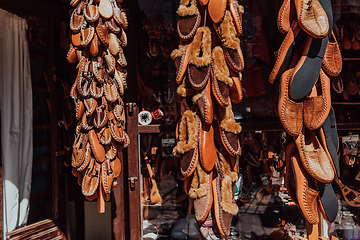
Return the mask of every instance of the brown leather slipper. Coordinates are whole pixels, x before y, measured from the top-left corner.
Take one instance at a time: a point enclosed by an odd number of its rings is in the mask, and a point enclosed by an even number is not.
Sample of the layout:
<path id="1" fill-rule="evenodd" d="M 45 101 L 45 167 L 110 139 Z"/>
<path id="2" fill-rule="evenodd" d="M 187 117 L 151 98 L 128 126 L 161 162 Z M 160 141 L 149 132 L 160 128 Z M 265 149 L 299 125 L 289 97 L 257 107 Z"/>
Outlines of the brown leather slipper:
<path id="1" fill-rule="evenodd" d="M 240 41 L 237 35 L 236 29 L 234 25 L 232 17 L 230 12 L 226 10 L 224 18 L 220 24 L 213 23 L 214 28 L 216 32 L 221 40 L 223 46 L 223 50 L 226 62 L 227 62 L 230 68 L 237 72 L 241 72 L 244 68 L 244 60 L 242 52 L 240 46 Z"/>
<path id="2" fill-rule="evenodd" d="M 219 23 L 223 19 L 225 12 L 227 4 L 227 0 L 209 0 L 208 5 L 208 9 L 209 15 L 211 19 L 214 23 Z"/>
<path id="3" fill-rule="evenodd" d="M 102 17 L 100 17 L 98 22 L 96 26 L 96 32 L 98 36 L 102 43 L 106 46 L 108 46 L 108 40 L 107 42 L 108 36 L 108 29 L 105 23 L 102 19 Z"/>
<path id="4" fill-rule="evenodd" d="M 84 23 L 83 28 L 82 26 L 80 30 L 81 36 L 80 34 L 81 40 L 81 45 L 82 47 L 86 47 L 92 40 L 95 34 L 95 30 L 94 25 L 93 23 L 88 23 L 86 26 Z"/>
<path id="5" fill-rule="evenodd" d="M 81 2 L 73 11 L 70 18 L 70 28 L 74 33 L 79 32 L 82 26 L 85 21 L 84 14 L 85 3 L 86 2 L 82 1 Z"/>
<path id="6" fill-rule="evenodd" d="M 224 237 L 228 237 L 230 232 L 230 228 L 233 215 L 236 215 L 238 211 L 238 207 L 233 201 L 233 193 L 232 189 L 233 189 L 232 183 L 237 180 L 237 173 L 230 174 L 230 172 L 225 172 L 224 165 L 226 160 L 222 156 L 222 161 L 218 156 L 216 163 L 217 176 L 212 182 L 213 186 L 214 202 L 214 208 L 215 218 L 220 234 Z"/>
<path id="7" fill-rule="evenodd" d="M 113 8 L 110 0 L 100 0 L 99 7 L 99 12 L 102 17 L 106 19 L 108 19 L 112 18 L 113 14 Z"/>
<path id="8" fill-rule="evenodd" d="M 194 204 L 195 217 L 198 222 L 203 222 L 206 218 L 210 211 L 213 204 L 213 200 L 212 179 L 212 172 L 208 173 L 204 172 L 199 164 L 198 164 L 194 172 L 190 188 L 188 192 L 189 197 L 194 200 L 193 204 Z"/>
<path id="9" fill-rule="evenodd" d="M 90 94 L 92 97 L 97 99 L 102 97 L 104 93 L 104 90 L 103 85 L 96 81 L 92 81 L 90 87 Z"/>
<path id="10" fill-rule="evenodd" d="M 278 27 L 281 33 L 285 34 L 290 31 L 291 27 L 291 23 L 294 19 L 296 11 L 295 8 L 294 2 L 291 0 L 284 0 L 279 10 L 277 21 Z"/>
<path id="11" fill-rule="evenodd" d="M 304 112 L 303 107 L 304 103 L 300 101 L 294 101 L 290 98 L 289 93 L 289 86 L 290 80 L 295 69 L 289 69 L 282 74 L 279 88 L 280 90 L 278 105 L 278 112 L 279 118 L 286 132 L 292 136 L 298 136 L 301 132 L 303 128 L 303 120 Z"/>
<path id="12" fill-rule="evenodd" d="M 223 145 L 230 155 L 235 156 L 237 156 L 241 154 L 241 149 L 239 139 L 239 133 L 241 132 L 242 128 L 240 124 L 236 123 L 232 110 L 232 106 L 230 103 L 229 106 L 224 109 L 223 108 L 219 108 L 217 109 L 216 118 L 218 125 L 219 126 L 215 126 L 215 135 L 220 135 L 220 138 Z"/>
<path id="13" fill-rule="evenodd" d="M 229 69 L 228 69 L 223 52 L 223 49 L 218 46 L 213 49 L 212 54 L 212 58 L 213 60 L 211 66 L 211 72 L 212 76 L 211 80 L 212 86 L 212 91 L 215 98 L 221 107 L 225 108 L 229 105 L 230 101 L 229 102 L 230 87 L 232 87 L 233 83 L 232 79 L 230 77 Z"/>
<path id="14" fill-rule="evenodd" d="M 307 35 L 303 32 L 302 32 L 300 27 L 298 23 L 294 20 L 291 25 L 291 27 L 284 39 L 278 51 L 277 52 L 276 60 L 273 68 L 269 76 L 268 81 L 272 84 L 283 72 L 287 70 L 292 58 L 293 54 L 293 53 L 303 42 L 306 36 Z"/>
<path id="15" fill-rule="evenodd" d="M 84 196 L 90 196 L 94 195 L 94 194 L 97 189 L 100 179 L 100 177 L 101 165 L 92 159 L 92 160 L 87 169 L 83 178 L 82 187 L 82 192 Z"/>
<path id="16" fill-rule="evenodd" d="M 173 51 L 171 54 L 171 58 L 173 59 L 175 63 L 176 73 L 176 82 L 177 84 L 181 84 L 182 81 L 185 73 L 187 69 L 189 57 L 192 45 L 192 41 L 190 44 L 186 45 L 179 45 L 179 48 L 174 50 Z"/>
<path id="17" fill-rule="evenodd" d="M 97 135 L 93 129 L 91 130 L 90 130 L 88 134 L 89 136 L 89 141 L 91 146 L 92 152 L 97 162 L 102 163 L 105 159 L 105 152 L 104 148 L 100 143 Z"/>
<path id="18" fill-rule="evenodd" d="M 198 147 L 198 143 L 200 128 L 201 123 L 198 116 L 190 110 L 188 110 L 183 113 L 181 120 L 179 124 L 179 140 L 177 144 L 173 150 L 174 156 L 181 157 L 180 162 L 180 169 L 181 175 L 185 178 L 191 175 L 194 171 L 198 162 L 199 156 Z"/>
<path id="19" fill-rule="evenodd" d="M 237 76 L 232 76 L 233 84 L 230 88 L 229 95 L 232 102 L 237 104 L 238 103 L 242 101 L 243 97 L 242 86 L 241 81 L 242 83 L 242 74 L 240 73 L 238 73 Z M 231 70 L 230 72 L 230 77 L 231 75 Z"/>
<path id="20" fill-rule="evenodd" d="M 330 38 L 327 46 L 325 52 L 322 64 L 322 67 L 325 72 L 331 76 L 335 77 L 339 75 L 342 69 L 342 60 L 340 48 L 336 39 L 334 32 L 332 30 L 332 34 Z"/>
<path id="21" fill-rule="evenodd" d="M 329 21 L 326 13 L 321 5 L 318 0 L 294 0 L 295 5 L 297 14 L 297 19 L 302 29 L 311 36 L 315 38 L 323 38 L 328 35 L 329 29 Z"/>
<path id="22" fill-rule="evenodd" d="M 196 102 L 198 106 L 199 111 L 200 109 L 201 118 L 206 125 L 211 125 L 213 121 L 214 115 L 213 109 L 214 107 L 213 102 L 213 98 L 211 92 L 211 85 L 212 84 L 208 83 L 203 91 L 197 95 L 196 94 L 193 98 L 193 102 Z"/>
<path id="23" fill-rule="evenodd" d="M 91 154 L 91 147 L 89 141 L 86 146 L 85 155 L 85 156 L 82 162 L 79 162 L 79 166 L 78 167 L 76 170 L 79 171 L 84 171 L 86 169 L 90 162 L 92 157 Z"/>
<path id="24" fill-rule="evenodd" d="M 96 59 L 95 57 L 93 61 L 92 62 L 92 67 L 93 73 L 97 81 L 101 84 L 103 84 L 105 81 L 106 76 L 105 67 L 103 63 L 103 58 L 99 56 Z"/>
<path id="25" fill-rule="evenodd" d="M 188 75 L 189 81 L 193 89 L 200 90 L 204 88 L 209 80 L 210 76 L 211 51 L 211 35 L 209 27 L 200 27 L 197 31 L 194 37 L 190 51 L 188 67 Z"/>
<path id="26" fill-rule="evenodd" d="M 177 13 L 179 15 L 179 19 L 177 23 L 177 31 L 179 35 L 180 38 L 186 41 L 190 39 L 194 36 L 200 25 L 201 20 L 201 16 L 198 9 L 197 4 L 197 0 L 180 0 L 180 4 Z"/>
<path id="27" fill-rule="evenodd" d="M 294 137 L 298 152 L 299 152 L 300 158 L 302 165 L 307 172 L 314 178 L 318 181 L 325 183 L 331 182 L 334 178 L 334 171 L 332 166 L 331 161 L 326 153 L 317 136 L 315 130 L 310 130 L 304 127 L 303 132 L 296 137 Z"/>
<path id="28" fill-rule="evenodd" d="M 319 222 L 319 217 L 317 204 L 317 200 L 319 193 L 317 189 L 316 183 L 314 179 L 310 177 L 306 171 L 302 168 L 298 154 L 296 154 L 291 158 L 292 168 L 296 183 L 296 190 L 298 203 L 301 210 L 304 216 L 310 224 L 314 225 Z"/>
<path id="29" fill-rule="evenodd" d="M 101 165 L 101 174 L 100 172 L 102 188 L 105 194 L 105 201 L 109 201 L 110 200 L 110 196 L 112 184 L 114 177 L 114 172 L 111 167 L 110 162 L 110 160 L 106 159 Z"/>
<path id="30" fill-rule="evenodd" d="M 84 16 L 86 21 L 89 22 L 93 22 L 97 21 L 100 15 L 99 12 L 98 6 L 95 4 L 93 4 L 93 0 L 90 0 L 87 4 L 84 11 Z"/>
<path id="31" fill-rule="evenodd" d="M 71 163 L 74 168 L 78 168 L 83 161 L 84 161 L 86 150 L 86 146 L 88 142 L 88 138 L 87 134 L 79 133 L 75 135 L 77 136 L 76 137 L 73 146 L 72 157 L 72 161 Z"/>
<path id="32" fill-rule="evenodd" d="M 76 109 L 75 107 L 76 115 L 76 119 L 78 120 L 82 119 L 82 117 L 85 111 L 84 103 L 80 100 L 76 100 L 75 103 Z"/>
<path id="33" fill-rule="evenodd" d="M 319 78 L 309 95 L 305 97 L 304 104 L 304 122 L 305 126 L 311 130 L 318 129 L 323 123 L 327 117 L 330 111 L 331 106 L 330 85 L 330 81 L 329 77 L 328 77 L 321 68 Z"/>
<path id="34" fill-rule="evenodd" d="M 101 144 L 106 145 L 110 144 L 111 140 L 112 140 L 110 128 L 108 127 L 104 127 L 99 131 L 98 136 L 99 140 Z"/>
<path id="35" fill-rule="evenodd" d="M 99 129 L 104 127 L 106 125 L 108 118 L 108 108 L 106 99 L 103 96 L 102 100 L 102 104 L 96 108 L 94 116 L 94 126 Z"/>
<path id="36" fill-rule="evenodd" d="M 233 20 L 235 28 L 236 28 L 237 35 L 238 37 L 241 36 L 242 32 L 242 16 L 244 12 L 244 10 L 243 6 L 239 5 L 237 1 L 235 0 L 230 0 L 229 3 L 229 8 L 232 15 Z"/>
<path id="37" fill-rule="evenodd" d="M 78 59 L 77 58 L 76 50 L 73 45 L 74 44 L 70 44 L 70 46 L 69 50 L 67 54 L 67 60 L 69 63 L 73 63 L 77 62 Z"/>
<path id="38" fill-rule="evenodd" d="M 199 145 L 200 155 L 200 159 L 201 165 L 204 170 L 204 171 L 208 172 L 212 171 L 215 164 L 215 161 L 217 156 L 215 144 L 214 139 L 214 130 L 212 125 L 203 125 L 200 129 L 200 140 Z"/>

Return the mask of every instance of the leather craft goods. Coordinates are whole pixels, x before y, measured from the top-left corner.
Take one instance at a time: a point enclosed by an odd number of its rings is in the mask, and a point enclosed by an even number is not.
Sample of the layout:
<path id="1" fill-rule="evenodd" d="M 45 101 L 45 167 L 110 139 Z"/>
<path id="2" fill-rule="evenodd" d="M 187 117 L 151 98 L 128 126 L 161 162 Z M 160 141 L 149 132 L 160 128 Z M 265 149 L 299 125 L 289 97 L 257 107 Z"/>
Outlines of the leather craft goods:
<path id="1" fill-rule="evenodd" d="M 294 1 L 290 0 L 284 0 L 281 6 L 278 14 L 277 21 L 278 27 L 281 33 L 285 34 L 290 31 L 291 27 L 291 23 L 294 19 L 295 13 L 296 12 L 295 7 Z"/>
<path id="2" fill-rule="evenodd" d="M 210 77 L 211 50 L 211 35 L 209 27 L 200 27 L 197 31 L 194 37 L 190 51 L 188 67 L 188 75 L 189 81 L 193 89 L 200 90 L 204 88 L 208 82 Z"/>
<path id="3" fill-rule="evenodd" d="M 337 131 L 336 126 L 336 120 L 333 108 L 331 108 L 329 114 L 323 124 L 319 130 L 319 139 L 322 145 L 323 146 L 327 146 L 324 149 L 329 157 L 334 170 L 335 175 L 336 179 L 340 177 L 340 166 L 339 162 L 338 155 L 339 144 Z"/>
<path id="4" fill-rule="evenodd" d="M 205 88 L 199 95 L 200 95 L 198 100 L 197 101 L 198 108 L 205 125 L 212 125 L 214 117 L 214 110 L 213 112 L 214 104 L 213 99 L 211 91 L 211 85 L 212 84 L 208 83 Z"/>
<path id="5" fill-rule="evenodd" d="M 318 182 L 319 195 L 318 200 L 318 204 L 320 211 L 324 217 L 326 221 L 330 222 L 330 223 L 334 222 L 335 218 L 337 217 L 338 211 L 338 201 L 336 195 L 334 191 L 331 183 L 322 183 Z"/>
<path id="6" fill-rule="evenodd" d="M 188 192 L 189 197 L 194 201 L 193 205 L 195 213 L 195 217 L 198 222 L 204 222 L 209 213 L 213 204 L 213 193 L 212 180 L 213 176 L 212 172 L 208 173 L 202 170 L 201 166 L 198 164 L 192 179 L 190 188 Z"/>
<path id="7" fill-rule="evenodd" d="M 354 76 L 351 72 L 347 72 L 345 75 L 345 79 L 344 80 L 345 86 L 347 90 L 351 95 L 355 95 L 357 94 L 359 90 L 357 84 L 357 83 Z"/>
<path id="8" fill-rule="evenodd" d="M 196 114 L 189 110 L 183 114 L 183 115 L 180 121 L 179 128 L 179 140 L 176 146 L 173 150 L 175 156 L 181 156 L 180 165 L 180 170 L 183 177 L 185 178 L 191 175 L 194 171 L 198 162 L 199 158 L 198 142 L 201 122 Z"/>
<path id="9" fill-rule="evenodd" d="M 216 117 L 218 125 L 215 129 L 215 135 L 220 135 L 221 141 L 223 145 L 231 156 L 237 156 L 241 154 L 241 148 L 238 135 L 241 132 L 242 128 L 240 124 L 236 123 L 232 110 L 232 106 L 230 103 L 225 109 L 219 108 L 218 109 L 218 113 L 217 111 Z"/>
<path id="10" fill-rule="evenodd" d="M 301 56 L 299 60 L 294 69 L 295 69 L 290 83 L 290 96 L 295 99 L 299 100 L 306 96 L 311 90 L 319 76 L 319 74 L 328 41 L 328 35 L 325 38 L 319 39 L 308 37 Z"/>
<path id="11" fill-rule="evenodd" d="M 269 76 L 268 80 L 272 85 L 276 79 L 280 77 L 283 72 L 289 67 L 293 54 L 298 47 L 303 43 L 305 38 L 306 38 L 306 34 L 302 31 L 297 21 L 293 21 L 290 29 L 287 33 L 278 51 L 277 52 L 276 60 L 273 68 Z"/>
<path id="12" fill-rule="evenodd" d="M 186 40 L 193 38 L 199 26 L 201 21 L 201 17 L 197 6 L 197 0 L 180 0 L 180 4 L 177 13 L 179 15 L 179 19 L 177 23 L 177 31 L 181 39 Z"/>
<path id="13" fill-rule="evenodd" d="M 241 102 L 243 98 L 242 85 L 242 74 L 240 73 L 236 74 L 236 73 L 230 70 L 230 75 L 233 81 L 233 85 L 230 88 L 229 95 L 232 102 L 237 104 Z M 233 73 L 235 74 L 232 74 Z"/>
<path id="14" fill-rule="evenodd" d="M 230 0 L 229 3 L 229 8 L 232 15 L 233 20 L 235 28 L 236 28 L 237 35 L 238 37 L 241 36 L 243 30 L 242 29 L 242 14 L 244 13 L 244 9 L 243 6 L 239 5 L 237 1 L 235 0 Z"/>
<path id="15" fill-rule="evenodd" d="M 204 123 L 200 129 L 200 139 L 199 144 L 200 160 L 202 168 L 207 172 L 211 172 L 213 170 L 215 163 L 216 157 L 217 157 L 215 144 L 214 139 L 214 130 L 212 125 L 204 125 Z"/>
<path id="16" fill-rule="evenodd" d="M 340 75 L 339 75 L 336 77 L 331 79 L 331 82 L 332 88 L 336 93 L 341 94 L 344 90 L 343 80 L 342 79 Z"/>
<path id="17" fill-rule="evenodd" d="M 222 236 L 225 237 L 229 236 L 230 230 L 231 221 L 233 217 L 238 211 L 238 207 L 233 201 L 232 183 L 237 180 L 237 174 L 230 171 L 230 167 L 222 155 L 218 151 L 218 157 L 216 162 L 216 166 L 217 176 L 212 182 L 213 186 L 214 202 L 214 210 L 216 222 L 219 230 Z"/>
<path id="18" fill-rule="evenodd" d="M 301 210 L 308 222 L 313 225 L 319 223 L 319 218 L 317 204 L 317 199 L 320 192 L 315 188 L 317 188 L 315 180 L 312 178 L 310 176 L 303 168 L 298 154 L 295 154 L 291 159 L 293 174 L 295 178 L 296 184 L 296 190 L 298 203 Z"/>
<path id="19" fill-rule="evenodd" d="M 348 205 L 355 208 L 359 208 L 360 206 L 360 193 L 350 188 L 342 183 L 340 179 L 336 178 L 335 180 L 341 189 L 342 195 Z"/>
<path id="20" fill-rule="evenodd" d="M 284 72 L 281 77 L 280 86 L 278 105 L 278 112 L 279 118 L 286 132 L 292 136 L 298 136 L 303 129 L 304 107 L 304 103 L 300 101 L 295 101 L 290 98 L 289 93 L 289 85 L 290 79 L 295 69 L 289 69 Z"/>
<path id="21" fill-rule="evenodd" d="M 336 39 L 334 32 L 332 32 L 332 33 L 326 48 L 323 61 L 322 63 L 322 67 L 326 73 L 330 75 L 331 76 L 335 77 L 339 75 L 342 69 L 342 60 L 340 48 Z"/>
<path id="22" fill-rule="evenodd" d="M 315 130 L 310 130 L 304 127 L 303 132 L 296 137 L 294 137 L 295 141 L 300 157 L 301 163 L 304 168 L 312 177 L 318 181 L 325 183 L 331 182 L 334 178 L 334 171 L 332 166 L 331 161 L 326 153 L 317 136 Z"/>
<path id="23" fill-rule="evenodd" d="M 179 48 L 174 50 L 173 51 L 171 54 L 171 58 L 175 61 L 176 75 L 176 83 L 181 84 L 182 81 L 185 73 L 187 69 L 188 61 L 191 49 L 192 43 L 192 41 L 190 44 L 186 45 L 179 45 Z"/>
<path id="24" fill-rule="evenodd" d="M 117 2 L 110 0 L 92 0 L 82 1 L 74 0 L 70 3 L 75 8 L 71 14 L 70 25 L 72 43 L 67 55 L 68 62 L 73 63 L 78 62 L 78 73 L 70 91 L 70 95 L 75 101 L 76 109 L 75 116 L 79 122 L 77 127 L 72 159 L 73 172 L 82 188 L 82 192 L 88 200 L 98 199 L 98 212 L 104 212 L 104 201 L 110 201 L 111 187 L 116 186 L 116 178 L 121 172 L 121 163 L 117 155 L 120 150 L 127 147 L 131 142 L 125 130 L 125 112 L 123 108 L 124 103 L 121 98 L 127 86 L 126 80 L 127 74 L 126 68 L 127 62 L 122 48 L 127 46 L 127 37 L 124 30 L 128 24 L 126 14 Z"/>
<path id="25" fill-rule="evenodd" d="M 214 23 L 219 23 L 223 18 L 225 13 L 227 2 L 227 0 L 209 0 L 208 5 L 208 9 L 209 15 L 211 19 Z"/>
<path id="26" fill-rule="evenodd" d="M 294 0 L 297 16 L 298 21 L 303 30 L 311 36 L 315 38 L 324 38 L 328 34 L 329 30 L 329 21 L 326 13 L 321 5 L 318 0 Z"/>
<path id="27" fill-rule="evenodd" d="M 162 198 L 157 187 L 156 180 L 155 182 L 155 177 L 152 170 L 149 162 L 145 159 L 146 160 L 146 164 L 147 170 L 148 170 L 152 185 L 150 193 L 150 199 L 151 203 L 155 204 L 161 202 L 162 202 Z"/>
<path id="28" fill-rule="evenodd" d="M 221 41 L 223 48 L 225 59 L 229 67 L 233 69 L 236 72 L 241 72 L 244 68 L 244 60 L 240 46 L 240 41 L 237 34 L 230 11 L 226 11 L 225 14 L 224 19 L 218 24 L 213 23 L 214 28 L 217 34 Z"/>
<path id="29" fill-rule="evenodd" d="M 320 70 L 320 75 L 318 80 L 313 87 L 311 91 L 304 101 L 304 122 L 305 126 L 311 130 L 318 129 L 322 125 L 329 113 L 331 107 L 330 84 L 330 80 L 328 76 L 324 72 L 321 68 Z"/>
<path id="30" fill-rule="evenodd" d="M 211 78 L 212 90 L 213 94 L 220 106 L 224 108 L 228 106 L 230 101 L 229 102 L 230 87 L 234 84 L 230 76 L 229 70 L 226 63 L 222 48 L 218 46 L 213 49 L 212 54 L 211 74 L 212 80 Z"/>

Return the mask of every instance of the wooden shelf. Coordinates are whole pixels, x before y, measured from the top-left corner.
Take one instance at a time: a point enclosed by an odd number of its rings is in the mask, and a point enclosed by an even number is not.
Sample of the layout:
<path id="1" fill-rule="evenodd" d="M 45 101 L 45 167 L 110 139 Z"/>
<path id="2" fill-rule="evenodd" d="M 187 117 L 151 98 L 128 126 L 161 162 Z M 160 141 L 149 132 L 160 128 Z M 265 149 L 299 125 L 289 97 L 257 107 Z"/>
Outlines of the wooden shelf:
<path id="1" fill-rule="evenodd" d="M 175 132 L 176 125 L 174 124 L 169 125 L 161 124 L 152 124 L 148 125 L 138 125 L 138 133 L 154 133 L 171 132 Z"/>
<path id="2" fill-rule="evenodd" d="M 332 105 L 360 105 L 360 102 L 332 102 Z"/>

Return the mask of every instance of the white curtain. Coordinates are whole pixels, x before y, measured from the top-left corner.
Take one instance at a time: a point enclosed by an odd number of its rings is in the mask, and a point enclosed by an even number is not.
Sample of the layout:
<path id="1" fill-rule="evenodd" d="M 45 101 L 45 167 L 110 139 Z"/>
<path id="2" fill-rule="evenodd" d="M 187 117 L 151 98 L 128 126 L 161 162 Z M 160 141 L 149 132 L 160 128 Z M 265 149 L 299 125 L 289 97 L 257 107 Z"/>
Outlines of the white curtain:
<path id="1" fill-rule="evenodd" d="M 26 20 L 0 9 L 0 100 L 1 122 L 1 156 L 3 176 L 3 240 L 6 233 L 26 224 L 29 210 L 29 204 L 31 185 L 31 178 L 33 151 L 32 104 L 32 94 L 30 64 L 28 45 L 26 36 L 27 24 Z"/>

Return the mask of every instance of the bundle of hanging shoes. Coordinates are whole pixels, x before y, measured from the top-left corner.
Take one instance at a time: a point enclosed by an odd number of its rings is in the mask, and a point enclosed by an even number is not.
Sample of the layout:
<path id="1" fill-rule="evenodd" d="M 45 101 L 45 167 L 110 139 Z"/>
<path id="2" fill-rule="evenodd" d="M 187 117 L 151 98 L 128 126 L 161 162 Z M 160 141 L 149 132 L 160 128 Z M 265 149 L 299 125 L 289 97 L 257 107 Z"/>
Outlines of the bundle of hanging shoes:
<path id="1" fill-rule="evenodd" d="M 177 31 L 180 37 L 180 45 L 170 54 L 176 65 L 176 82 L 178 86 L 177 93 L 180 97 L 181 117 L 178 123 L 176 132 L 177 144 L 173 151 L 175 156 L 180 158 L 179 178 L 184 181 L 185 190 L 191 200 L 196 219 L 199 225 L 200 231 L 205 239 L 215 239 L 229 236 L 232 216 L 237 214 L 238 208 L 233 199 L 235 183 L 238 175 L 238 157 L 241 153 L 241 149 L 238 135 L 241 131 L 241 126 L 235 120 L 232 108 L 232 103 L 239 103 L 242 99 L 241 72 L 244 68 L 244 61 L 240 45 L 240 41 L 243 7 L 238 4 L 236 0 L 181 0 L 177 13 L 179 17 L 177 25 Z"/>
<path id="2" fill-rule="evenodd" d="M 127 38 L 125 30 L 128 24 L 126 15 L 120 4 L 121 0 L 73 0 L 69 3 L 74 7 L 70 20 L 71 38 L 72 42 L 67 57 L 68 62 L 73 63 L 77 62 L 78 73 L 69 95 L 74 99 L 76 110 L 76 118 L 79 122 L 76 128 L 76 134 L 73 146 L 72 163 L 72 174 L 78 178 L 78 183 L 82 188 L 83 195 L 89 200 L 95 200 L 101 193 L 105 200 L 109 201 L 112 186 L 116 185 L 116 179 L 121 170 L 121 164 L 117 153 L 129 145 L 130 140 L 125 130 L 125 106 L 121 97 L 127 87 L 126 80 L 127 74 L 126 67 L 127 63 L 122 49 L 127 46 Z"/>
<path id="3" fill-rule="evenodd" d="M 269 83 L 279 82 L 278 114 L 281 122 L 287 133 L 294 137 L 294 141 L 287 146 L 286 153 L 286 169 L 285 182 L 291 197 L 299 206 L 308 222 L 316 225 L 319 221 L 318 209 L 326 219 L 331 222 L 335 220 L 338 208 L 337 200 L 331 184 L 334 178 L 340 178 L 339 163 L 337 153 L 339 147 L 335 116 L 331 107 L 330 86 L 330 76 L 338 76 L 342 68 L 342 62 L 340 50 L 332 29 L 333 25 L 332 9 L 330 0 L 284 0 L 278 15 L 278 26 L 280 31 L 286 35 L 276 55 L 276 61 L 269 78 Z"/>

